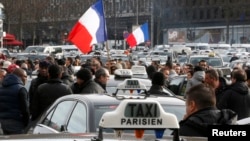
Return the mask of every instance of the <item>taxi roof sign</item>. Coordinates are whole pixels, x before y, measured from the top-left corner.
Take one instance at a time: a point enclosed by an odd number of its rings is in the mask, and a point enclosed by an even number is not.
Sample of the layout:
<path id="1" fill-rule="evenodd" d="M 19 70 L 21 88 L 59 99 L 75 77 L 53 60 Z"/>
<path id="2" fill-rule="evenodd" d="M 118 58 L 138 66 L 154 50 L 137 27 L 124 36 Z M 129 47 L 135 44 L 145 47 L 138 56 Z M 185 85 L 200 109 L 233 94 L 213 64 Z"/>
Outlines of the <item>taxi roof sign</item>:
<path id="1" fill-rule="evenodd" d="M 114 72 L 115 76 L 117 76 L 123 78 L 131 78 L 133 74 L 131 70 L 129 69 L 116 69 Z"/>
<path id="2" fill-rule="evenodd" d="M 143 96 L 144 99 L 149 96 L 147 92 L 147 86 L 146 88 L 145 84 L 141 83 L 139 79 L 133 78 L 129 78 L 131 79 L 125 79 L 122 83 L 118 84 L 117 88 L 115 93 L 113 93 L 113 96 L 116 96 L 117 99 L 134 99 L 132 98 L 138 99 L 143 98 L 140 96 Z M 120 95 L 118 95 L 118 91 L 119 91 L 122 90 L 124 94 Z M 136 95 L 132 93 L 135 91 L 138 93 Z M 125 91 L 129 91 L 128 93 Z M 145 92 L 142 92 L 143 91 Z"/>
<path id="3" fill-rule="evenodd" d="M 117 89 L 120 90 L 147 90 L 146 86 L 137 79 L 133 78 L 131 79 L 125 79 L 124 82 L 119 84 Z"/>
<path id="4" fill-rule="evenodd" d="M 133 65 L 131 68 L 132 74 L 134 75 L 143 74 L 141 75 L 146 75 L 147 74 L 145 66 Z"/>
<path id="5" fill-rule="evenodd" d="M 99 126 L 103 128 L 124 129 L 164 129 L 168 128 L 175 129 L 179 129 L 179 124 L 177 118 L 174 114 L 168 113 L 166 113 L 159 102 L 155 100 L 150 100 L 146 99 L 142 100 L 132 99 L 124 99 L 119 105 L 116 109 L 115 111 L 108 112 L 104 113 L 99 123 Z"/>

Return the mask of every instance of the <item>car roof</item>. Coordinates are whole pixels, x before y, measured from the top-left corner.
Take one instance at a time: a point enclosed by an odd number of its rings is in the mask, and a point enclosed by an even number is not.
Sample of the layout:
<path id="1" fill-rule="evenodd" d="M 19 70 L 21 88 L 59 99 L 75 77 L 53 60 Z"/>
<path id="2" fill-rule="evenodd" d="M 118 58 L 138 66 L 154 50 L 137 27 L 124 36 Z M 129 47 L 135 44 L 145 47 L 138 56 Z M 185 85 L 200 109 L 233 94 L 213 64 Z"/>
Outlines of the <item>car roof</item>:
<path id="1" fill-rule="evenodd" d="M 16 135 L 0 136 L 0 139 L 3 140 L 11 140 L 26 141 L 30 141 L 31 139 L 35 141 L 47 140 L 51 140 L 70 141 L 74 140 L 83 141 L 92 141 L 90 140 L 97 136 L 97 134 L 95 133 L 71 133 L 58 133 L 56 134 L 24 134 Z M 135 140 L 134 133 L 122 133 L 124 134 L 122 138 L 123 139 L 117 139 L 114 135 L 114 133 L 104 133 L 103 139 L 106 141 L 115 141 L 119 140 L 120 141 Z M 209 138 L 203 137 L 196 137 L 180 136 L 181 140 L 190 141 L 207 141 L 208 139 Z M 155 135 L 151 134 L 145 134 L 144 137 L 144 139 L 140 139 L 140 141 L 149 140 L 155 140 Z M 173 140 L 173 136 L 164 136 L 164 140 L 167 141 L 171 141 Z"/>
<path id="2" fill-rule="evenodd" d="M 203 57 L 206 58 L 204 57 L 211 58 L 220 58 L 220 56 L 216 55 L 212 57 L 209 57 L 209 55 L 198 55 L 194 54 L 196 55 L 190 55 L 190 58 L 194 58 L 195 57 L 200 58 L 198 57 Z"/>
<path id="3" fill-rule="evenodd" d="M 120 83 L 124 81 L 126 78 L 118 78 L 120 79 L 116 78 L 115 79 L 115 75 L 110 75 L 110 79 L 108 81 L 107 86 L 116 86 Z M 151 86 L 152 84 L 151 85 L 151 80 L 147 79 L 139 78 L 137 77 L 132 79 L 137 79 L 141 81 L 139 82 L 141 82 L 147 86 Z"/>
<path id="4" fill-rule="evenodd" d="M 113 103 L 115 104 L 119 104 L 121 100 L 119 100 L 114 96 L 107 94 L 71 94 L 73 95 L 68 95 L 58 98 L 55 103 L 58 103 L 56 102 L 61 101 L 69 99 L 75 99 L 83 101 L 88 101 L 94 104 L 95 105 L 101 105 Z M 171 105 L 183 105 L 184 101 L 182 99 L 175 97 L 170 96 L 168 97 L 159 96 L 151 95 L 151 96 L 141 100 L 153 99 L 159 101 L 161 103 Z"/>
<path id="5" fill-rule="evenodd" d="M 61 101 L 69 99 L 76 99 L 82 101 L 86 101 L 93 104 L 94 105 L 100 105 L 109 104 L 113 103 L 118 104 L 121 102 L 115 98 L 114 97 L 103 94 L 74 94 L 70 95 L 64 96 L 58 99 L 57 99 L 55 103 L 58 103 L 56 102 Z"/>

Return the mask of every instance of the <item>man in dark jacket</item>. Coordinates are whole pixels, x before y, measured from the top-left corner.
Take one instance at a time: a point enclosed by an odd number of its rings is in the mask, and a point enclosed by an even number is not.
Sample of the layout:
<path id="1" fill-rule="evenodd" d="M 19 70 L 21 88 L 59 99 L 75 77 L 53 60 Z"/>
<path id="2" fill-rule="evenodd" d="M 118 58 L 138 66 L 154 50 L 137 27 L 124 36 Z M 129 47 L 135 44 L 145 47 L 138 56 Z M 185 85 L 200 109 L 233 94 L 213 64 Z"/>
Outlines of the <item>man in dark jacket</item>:
<path id="1" fill-rule="evenodd" d="M 247 76 L 246 75 L 245 71 L 241 69 L 237 69 L 237 70 L 232 71 L 231 75 L 231 79 L 232 83 L 223 93 L 223 94 L 217 106 L 220 109 L 230 109 L 234 111 L 238 114 L 238 120 L 245 118 L 250 116 L 250 96 L 247 84 L 246 83 Z"/>
<path id="2" fill-rule="evenodd" d="M 36 95 L 35 94 L 32 103 L 32 114 L 33 112 L 32 119 L 34 120 L 38 118 L 54 101 L 60 97 L 67 95 L 72 94 L 72 90 L 71 90 L 70 86 L 69 86 L 65 84 L 61 81 L 62 71 L 59 65 L 52 65 L 48 67 L 49 79 L 47 82 L 47 83 L 42 84 L 38 87 Z"/>
<path id="3" fill-rule="evenodd" d="M 102 68 L 98 69 L 95 73 L 95 77 L 94 81 L 98 84 L 103 88 L 105 92 L 107 92 L 106 89 L 106 85 L 109 79 L 109 71 L 105 68 Z"/>
<path id="4" fill-rule="evenodd" d="M 42 84 L 47 82 L 48 80 L 48 68 L 51 64 L 47 61 L 41 61 L 39 64 L 39 66 L 37 78 L 33 79 L 31 82 L 29 90 L 29 101 L 31 113 L 31 115 L 33 114 L 31 108 L 32 110 L 32 104 L 33 98 L 36 93 L 38 86 Z"/>
<path id="5" fill-rule="evenodd" d="M 209 134 L 208 129 L 208 125 L 215 125 L 232 124 L 236 124 L 237 117 L 236 113 L 229 109 L 219 110 L 216 107 L 216 100 L 213 88 L 204 84 L 199 84 L 195 86 L 194 86 L 187 91 L 186 96 L 186 115 L 185 115 L 183 120 L 179 122 L 180 126 L 179 132 L 181 136 L 192 136 L 207 137 Z"/>
<path id="6" fill-rule="evenodd" d="M 149 90 L 148 92 L 150 95 L 154 95 L 163 96 L 167 94 L 167 92 L 166 94 L 163 90 L 165 89 L 163 89 L 165 84 L 165 77 L 163 73 L 161 72 L 155 72 L 154 74 L 153 72 L 152 79 L 152 85 Z"/>
<path id="7" fill-rule="evenodd" d="M 0 87 L 0 121 L 3 131 L 4 135 L 15 134 L 21 134 L 25 133 L 24 130 L 27 125 L 28 125 L 29 121 L 29 116 L 28 97 L 28 93 L 25 87 L 24 86 L 26 82 L 27 76 L 26 72 L 22 69 L 21 68 L 17 68 L 11 73 L 13 74 L 7 74 L 3 80 L 2 87 Z"/>
<path id="8" fill-rule="evenodd" d="M 92 79 L 92 74 L 90 70 L 88 69 L 83 69 L 85 68 L 81 69 L 76 73 L 77 82 L 72 85 L 71 88 L 74 94 L 90 94 L 97 93 L 101 94 L 105 93 L 105 90 Z"/>
<path id="9" fill-rule="evenodd" d="M 226 83 L 223 77 L 221 76 L 219 76 L 219 69 L 209 69 L 205 71 L 205 80 L 204 82 L 210 86 L 215 90 L 216 100 L 216 104 L 218 104 L 218 102 L 220 99 L 222 95 L 223 90 L 225 90 L 226 84 Z"/>
<path id="10" fill-rule="evenodd" d="M 65 59 L 59 59 L 57 62 L 57 63 L 62 69 L 62 75 L 61 80 L 62 80 L 64 84 L 71 86 L 74 82 L 74 80 L 72 76 L 72 74 L 71 76 L 68 72 L 68 69 L 65 65 Z"/>
<path id="11" fill-rule="evenodd" d="M 67 57 L 66 60 L 65 64 L 67 68 L 68 72 L 69 75 L 73 76 L 74 75 L 74 71 L 73 62 L 74 61 L 72 57 Z"/>

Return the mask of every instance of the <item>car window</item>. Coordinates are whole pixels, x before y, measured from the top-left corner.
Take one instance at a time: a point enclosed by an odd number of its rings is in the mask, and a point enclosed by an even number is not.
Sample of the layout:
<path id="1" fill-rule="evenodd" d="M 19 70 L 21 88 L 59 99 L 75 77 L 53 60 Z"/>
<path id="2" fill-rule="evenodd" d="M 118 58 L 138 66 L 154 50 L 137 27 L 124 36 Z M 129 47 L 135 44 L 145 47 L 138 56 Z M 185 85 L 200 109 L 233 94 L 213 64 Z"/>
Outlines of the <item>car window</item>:
<path id="1" fill-rule="evenodd" d="M 28 47 L 22 52 L 29 53 L 33 51 L 42 52 L 43 52 L 45 48 L 46 47 L 37 46 L 39 47 Z"/>
<path id="2" fill-rule="evenodd" d="M 68 124 L 67 128 L 68 132 L 73 133 L 85 133 L 87 130 L 87 113 L 86 106 L 85 106 L 81 103 L 78 102 L 72 114 L 68 123 Z"/>
<path id="3" fill-rule="evenodd" d="M 72 106 L 76 103 L 73 101 L 64 101 L 60 103 L 56 106 L 56 108 L 51 111 L 42 123 L 43 124 L 48 126 L 58 131 L 61 131 L 61 127 L 65 125 L 67 119 L 71 109 L 72 109 Z"/>
<path id="4" fill-rule="evenodd" d="M 52 52 L 55 54 L 60 53 L 62 53 L 62 48 L 60 47 L 55 47 L 54 50 L 56 51 Z"/>
<path id="5" fill-rule="evenodd" d="M 223 66 L 223 63 L 221 58 L 213 57 L 215 58 L 211 57 L 194 57 L 190 58 L 190 63 L 194 65 L 197 65 L 200 60 L 206 60 L 204 61 L 208 62 L 209 65 L 213 67 L 218 67 Z"/>
<path id="6" fill-rule="evenodd" d="M 183 85 L 181 87 L 178 95 L 182 96 L 186 95 L 185 94 L 187 83 L 187 81 L 183 82 Z"/>
<path id="7" fill-rule="evenodd" d="M 174 114 L 175 115 L 176 115 L 178 121 L 182 120 L 184 116 L 185 112 L 186 113 L 185 109 L 186 111 L 185 105 L 174 105 L 160 104 L 162 105 L 165 112 Z M 169 129 L 167 129 L 164 134 L 170 135 L 173 131 Z"/>
<path id="8" fill-rule="evenodd" d="M 180 78 L 173 79 L 170 81 L 169 88 L 174 94 L 178 95 L 182 93 L 183 90 L 181 89 L 180 88 L 182 81 L 183 83 L 185 78 L 183 77 L 178 77 Z M 180 91 L 181 93 L 179 93 Z"/>
<path id="9" fill-rule="evenodd" d="M 118 105 L 97 105 L 96 107 L 95 105 L 95 110 L 94 115 L 95 113 L 94 117 L 95 115 L 95 127 L 96 131 L 98 131 L 99 123 L 102 116 L 105 112 L 107 112 L 115 110 Z M 105 132 L 113 132 L 113 130 L 111 129 L 105 129 Z"/>

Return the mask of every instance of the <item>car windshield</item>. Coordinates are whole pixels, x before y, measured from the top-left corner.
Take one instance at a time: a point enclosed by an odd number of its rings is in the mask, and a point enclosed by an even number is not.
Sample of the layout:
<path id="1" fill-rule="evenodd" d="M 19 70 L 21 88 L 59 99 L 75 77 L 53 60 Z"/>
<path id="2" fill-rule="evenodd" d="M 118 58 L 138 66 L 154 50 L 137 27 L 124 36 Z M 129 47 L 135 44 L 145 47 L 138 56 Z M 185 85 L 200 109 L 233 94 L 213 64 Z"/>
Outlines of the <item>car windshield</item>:
<path id="1" fill-rule="evenodd" d="M 187 56 L 179 56 L 178 59 L 179 63 L 183 63 L 187 62 Z"/>
<path id="2" fill-rule="evenodd" d="M 38 53 L 42 53 L 43 52 L 45 48 L 41 46 L 36 46 L 38 47 L 30 46 L 32 47 L 28 47 L 22 52 L 27 53 L 31 53 L 33 51 L 37 51 Z"/>
<path id="3" fill-rule="evenodd" d="M 153 55 L 166 56 L 171 55 L 171 53 L 169 52 L 153 52 L 149 55 Z"/>
<path id="4" fill-rule="evenodd" d="M 207 46 L 197 46 L 196 48 L 200 50 L 208 50 L 210 48 Z"/>
<path id="5" fill-rule="evenodd" d="M 209 66 L 216 67 L 222 67 L 223 65 L 222 59 L 221 59 L 217 57 L 193 57 L 191 58 L 190 59 L 190 63 L 194 65 L 197 65 L 200 60 L 205 60 L 208 64 Z"/>
<path id="6" fill-rule="evenodd" d="M 232 57 L 230 56 L 223 56 L 222 58 L 224 62 L 230 62 L 230 61 Z"/>
<path id="7" fill-rule="evenodd" d="M 115 110 L 118 105 L 97 105 L 99 106 L 95 106 L 95 128 L 98 132 L 99 122 L 102 116 L 105 112 L 107 112 Z M 178 121 L 182 120 L 185 113 L 185 105 L 174 105 L 162 104 L 162 106 L 165 111 L 166 112 L 171 113 L 175 115 L 176 115 Z M 113 129 L 104 129 L 104 132 L 112 133 L 114 132 Z M 169 135 L 173 132 L 170 130 L 166 130 L 165 133 L 167 135 Z M 154 134 L 154 131 L 152 130 L 147 130 L 146 133 L 153 134 Z M 131 133 L 135 131 L 132 130 L 126 130 L 125 132 Z"/>

